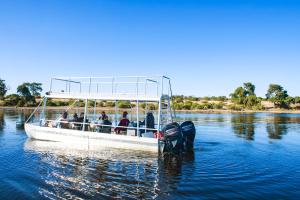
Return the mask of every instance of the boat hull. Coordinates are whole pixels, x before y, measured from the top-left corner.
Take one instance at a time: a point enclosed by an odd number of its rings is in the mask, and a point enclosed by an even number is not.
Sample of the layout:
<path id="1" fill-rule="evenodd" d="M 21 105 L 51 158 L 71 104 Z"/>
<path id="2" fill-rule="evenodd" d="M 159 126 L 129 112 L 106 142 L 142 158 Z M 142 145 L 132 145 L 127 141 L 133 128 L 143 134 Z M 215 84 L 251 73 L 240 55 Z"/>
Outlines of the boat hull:
<path id="1" fill-rule="evenodd" d="M 61 142 L 77 145 L 85 145 L 89 148 L 95 148 L 99 147 L 100 148 L 107 147 L 111 148 L 128 149 L 135 150 L 144 151 L 159 152 L 159 144 L 158 139 L 154 138 L 139 137 L 131 136 L 110 134 L 104 133 L 92 132 L 76 130 L 55 128 L 45 127 L 41 127 L 37 125 L 31 124 L 25 124 L 25 130 L 28 137 L 33 139 L 40 140 L 48 141 Z"/>

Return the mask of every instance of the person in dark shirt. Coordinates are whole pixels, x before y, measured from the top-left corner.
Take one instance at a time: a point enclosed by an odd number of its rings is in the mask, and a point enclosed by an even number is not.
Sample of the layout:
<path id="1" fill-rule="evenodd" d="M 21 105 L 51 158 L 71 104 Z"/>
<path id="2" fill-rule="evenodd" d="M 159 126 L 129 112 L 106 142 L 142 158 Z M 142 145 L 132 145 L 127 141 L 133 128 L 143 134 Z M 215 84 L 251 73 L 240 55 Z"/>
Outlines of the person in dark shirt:
<path id="1" fill-rule="evenodd" d="M 108 125 L 106 126 L 102 126 L 101 131 L 101 132 L 106 133 L 111 133 L 111 127 L 112 123 L 109 121 L 108 116 L 105 116 L 102 123 L 104 125 Z"/>
<path id="2" fill-rule="evenodd" d="M 148 112 L 145 120 L 141 122 L 140 121 L 140 125 L 144 125 L 146 127 L 144 128 L 154 129 L 155 127 L 155 120 L 153 114 L 150 112 Z M 141 133 L 149 132 L 153 132 L 153 130 L 143 130 L 142 128 Z"/>
<path id="3" fill-rule="evenodd" d="M 80 129 L 82 129 L 84 120 L 84 115 L 83 111 L 80 115 L 80 117 L 79 117 L 77 122 L 80 127 Z M 85 123 L 88 123 L 88 119 L 86 117 Z M 85 129 L 86 131 L 88 126 L 86 125 L 85 125 Z"/>
<path id="4" fill-rule="evenodd" d="M 100 115 L 99 120 L 105 120 L 105 117 L 107 117 L 106 113 L 103 111 L 101 113 L 101 117 Z"/>
<path id="5" fill-rule="evenodd" d="M 122 131 L 126 131 L 127 129 L 128 128 L 123 128 L 128 126 L 130 122 L 127 118 L 128 113 L 126 111 L 124 112 L 123 113 L 123 117 L 120 121 L 118 125 L 119 126 L 123 126 L 121 127 L 119 127 L 115 128 L 115 132 L 118 134 Z"/>

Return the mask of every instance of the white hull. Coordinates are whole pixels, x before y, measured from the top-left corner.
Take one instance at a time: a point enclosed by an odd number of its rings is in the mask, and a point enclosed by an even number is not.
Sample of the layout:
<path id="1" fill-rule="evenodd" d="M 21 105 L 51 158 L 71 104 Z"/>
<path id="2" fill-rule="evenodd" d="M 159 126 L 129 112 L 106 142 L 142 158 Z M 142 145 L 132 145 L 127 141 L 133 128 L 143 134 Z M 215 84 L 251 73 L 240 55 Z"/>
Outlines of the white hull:
<path id="1" fill-rule="evenodd" d="M 67 144 L 80 145 L 86 146 L 88 148 L 97 148 L 97 147 L 101 148 L 105 147 L 112 148 L 129 149 L 134 150 L 145 151 L 158 152 L 158 139 L 152 138 L 139 137 L 131 136 L 110 134 L 94 132 L 83 131 L 67 129 L 53 128 L 45 127 L 41 127 L 37 125 L 31 124 L 25 124 L 25 130 L 28 137 L 33 139 L 40 140 L 48 141 L 63 142 Z"/>

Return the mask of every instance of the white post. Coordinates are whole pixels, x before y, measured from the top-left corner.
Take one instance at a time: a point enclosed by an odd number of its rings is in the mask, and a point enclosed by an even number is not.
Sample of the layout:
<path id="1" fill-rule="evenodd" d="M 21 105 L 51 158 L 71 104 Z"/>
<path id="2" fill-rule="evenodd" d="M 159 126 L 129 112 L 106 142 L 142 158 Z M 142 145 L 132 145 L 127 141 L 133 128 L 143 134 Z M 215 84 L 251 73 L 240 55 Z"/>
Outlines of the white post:
<path id="1" fill-rule="evenodd" d="M 115 118 L 114 116 L 115 120 L 115 126 L 118 126 L 117 119 L 117 100 L 115 100 Z"/>
<path id="2" fill-rule="evenodd" d="M 136 115 L 137 119 L 137 136 L 140 137 L 139 130 L 139 102 L 138 98 L 139 92 L 139 78 L 137 78 L 137 83 L 136 87 L 138 88 L 136 88 L 137 98 L 136 96 L 137 100 L 136 105 L 137 111 Z"/>
<path id="3" fill-rule="evenodd" d="M 85 127 L 86 123 L 85 125 L 86 119 L 88 108 L 88 99 L 86 99 L 85 104 L 84 118 L 83 122 L 83 126 L 82 131 L 85 131 Z"/>
<path id="4" fill-rule="evenodd" d="M 158 110 L 158 129 L 160 132 L 161 129 L 160 128 L 161 114 L 161 96 L 158 102 L 159 105 Z"/>
<path id="5" fill-rule="evenodd" d="M 96 110 L 97 102 L 95 98 L 94 107 L 94 121 L 96 121 Z"/>
<path id="6" fill-rule="evenodd" d="M 148 102 L 146 99 L 145 104 L 145 128 L 148 128 L 147 127 L 147 116 L 148 106 Z M 146 78 L 145 87 L 145 96 L 147 99 L 147 88 L 148 90 L 147 84 L 147 80 Z M 145 130 L 146 133 L 146 129 Z"/>
<path id="7" fill-rule="evenodd" d="M 161 94 L 159 98 L 159 102 L 157 103 L 159 103 L 158 114 L 158 130 L 162 130 L 160 129 L 161 123 L 161 102 L 163 94 L 163 76 L 161 79 Z"/>
<path id="8" fill-rule="evenodd" d="M 45 113 L 47 100 L 47 97 L 44 98 L 43 112 L 42 117 L 43 115 L 43 119 L 45 119 Z"/>
<path id="9" fill-rule="evenodd" d="M 44 102 L 42 113 L 42 115 L 40 119 L 40 125 L 43 125 L 41 123 L 43 119 L 45 123 L 45 117 L 46 119 L 45 114 L 47 99 L 47 97 L 44 97 L 43 101 L 44 100 L 43 104 Z"/>

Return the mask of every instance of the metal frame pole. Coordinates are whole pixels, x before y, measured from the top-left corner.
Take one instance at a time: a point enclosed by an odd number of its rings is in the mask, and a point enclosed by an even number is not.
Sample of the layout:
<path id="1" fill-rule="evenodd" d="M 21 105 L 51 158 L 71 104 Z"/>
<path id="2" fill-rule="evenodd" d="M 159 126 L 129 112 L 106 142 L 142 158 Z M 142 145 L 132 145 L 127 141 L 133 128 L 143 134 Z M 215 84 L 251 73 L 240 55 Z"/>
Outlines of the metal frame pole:
<path id="1" fill-rule="evenodd" d="M 136 115 L 137 119 L 137 136 L 140 137 L 139 130 L 139 123 L 140 125 L 139 120 L 139 102 L 138 98 L 139 92 L 139 78 L 137 78 L 136 90 L 137 96 L 137 100 L 136 105 L 137 111 Z"/>
<path id="2" fill-rule="evenodd" d="M 97 102 L 95 98 L 94 107 L 94 121 L 96 121 L 96 110 Z"/>
<path id="3" fill-rule="evenodd" d="M 52 92 L 52 86 L 53 78 L 51 78 L 50 87 L 50 91 L 48 92 Z"/>
<path id="4" fill-rule="evenodd" d="M 86 123 L 85 125 L 87 113 L 88 107 L 88 99 L 86 99 L 85 102 L 85 108 L 84 115 L 83 126 L 82 131 L 85 131 L 85 127 Z"/>
<path id="5" fill-rule="evenodd" d="M 160 125 L 161 127 L 161 102 L 163 94 L 163 76 L 161 79 L 161 94 L 159 98 L 159 102 L 157 103 L 159 103 L 158 114 L 158 130 L 160 131 L 161 130 Z"/>
<path id="6" fill-rule="evenodd" d="M 147 130 L 147 116 L 148 106 L 148 102 L 146 99 L 145 104 L 145 133 Z M 146 95 L 147 97 L 147 92 L 146 92 L 148 87 L 147 86 L 147 80 L 146 78 L 145 87 L 145 96 L 147 99 Z"/>
<path id="7" fill-rule="evenodd" d="M 115 118 L 114 116 L 115 120 L 115 126 L 118 126 L 117 119 L 117 100 L 115 100 Z"/>
<path id="8" fill-rule="evenodd" d="M 45 114 L 47 99 L 47 97 L 44 97 L 43 100 L 44 101 L 43 104 L 44 102 L 43 107 L 42 114 L 42 118 L 40 118 L 40 122 L 41 120 L 45 120 Z"/>

